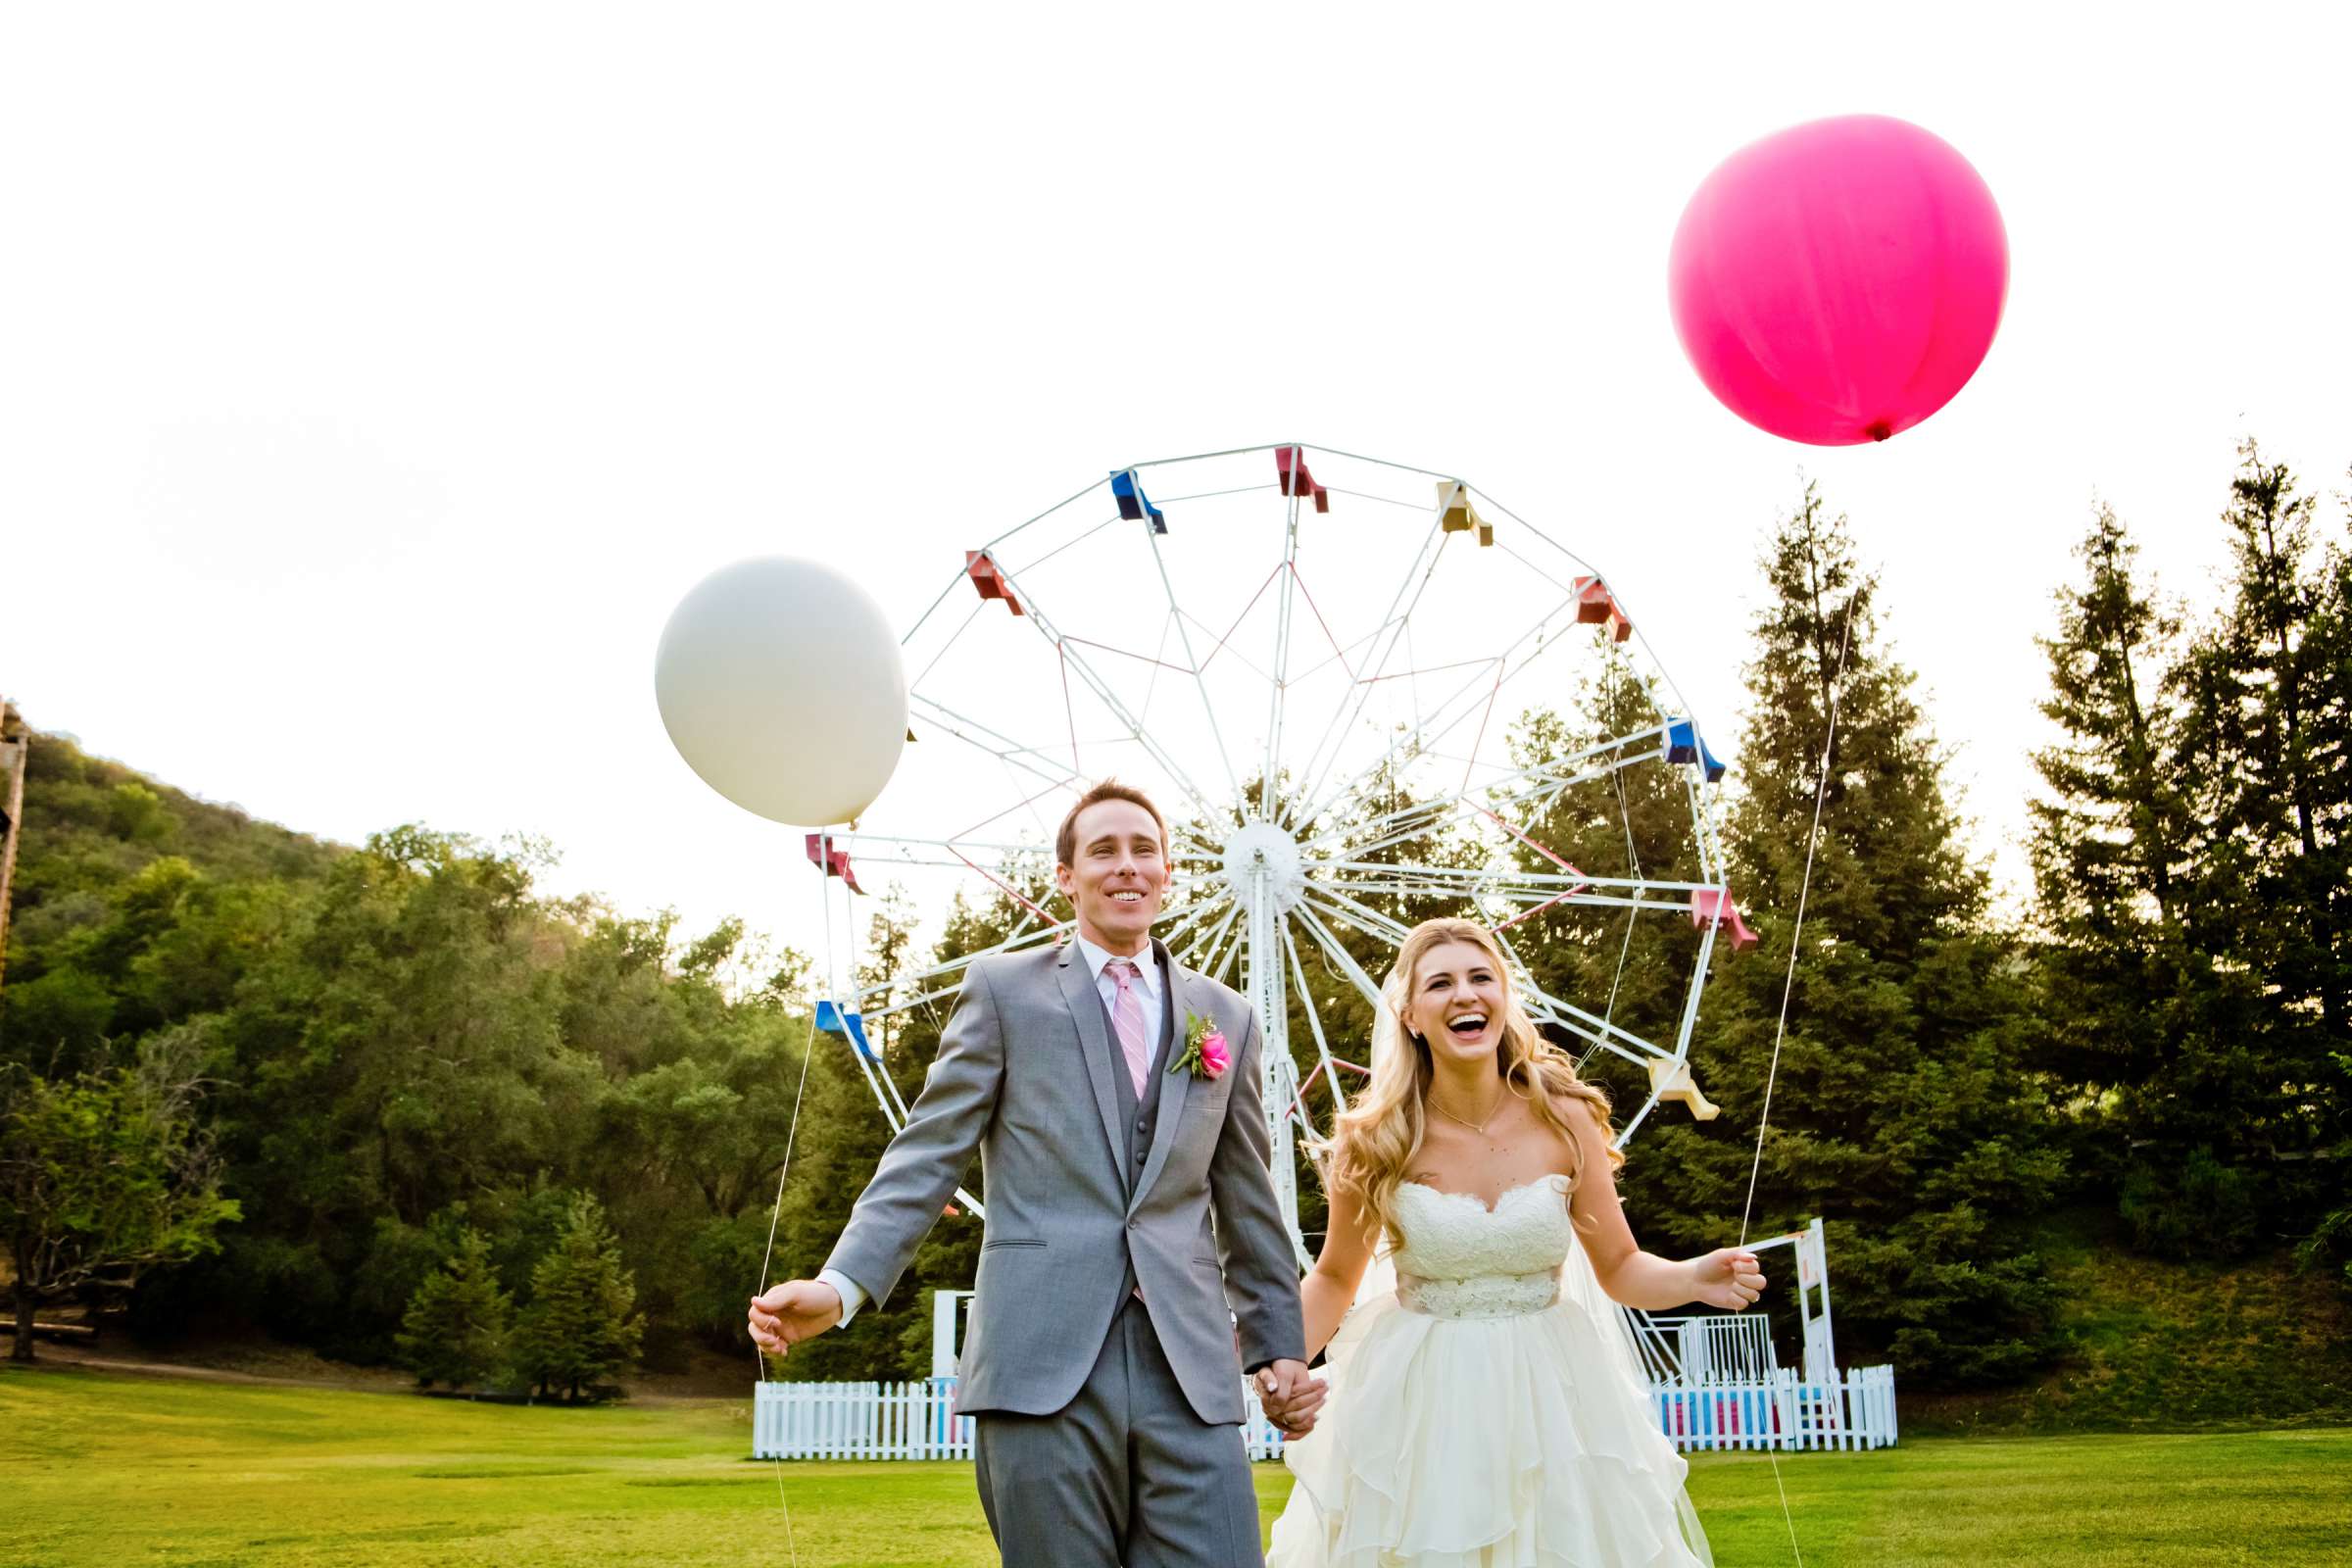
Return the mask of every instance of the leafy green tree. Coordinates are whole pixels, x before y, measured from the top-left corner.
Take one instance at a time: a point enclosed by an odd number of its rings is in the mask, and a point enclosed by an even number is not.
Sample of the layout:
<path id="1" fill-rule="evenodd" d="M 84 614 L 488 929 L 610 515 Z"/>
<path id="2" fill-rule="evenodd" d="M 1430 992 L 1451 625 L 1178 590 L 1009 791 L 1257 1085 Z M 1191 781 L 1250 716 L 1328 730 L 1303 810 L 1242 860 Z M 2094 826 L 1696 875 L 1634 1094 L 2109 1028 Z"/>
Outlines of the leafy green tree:
<path id="1" fill-rule="evenodd" d="M 591 1108 L 604 1079 L 593 1060 L 564 1047 L 558 1030 L 558 970 L 566 932 L 530 894 L 530 862 L 453 836 L 408 828 L 377 836 L 334 865 L 295 930 L 273 946 L 220 1024 L 232 1087 L 220 1097 L 236 1191 L 268 1196 L 246 1232 L 231 1241 L 225 1294 L 268 1300 L 274 1327 L 367 1359 L 387 1353 L 400 1302 L 355 1316 L 347 1290 L 360 1275 L 381 1215 L 416 1227 L 455 1201 L 569 1181 L 594 1131 Z"/>
<path id="2" fill-rule="evenodd" d="M 215 1248 L 218 1228 L 238 1218 L 238 1203 L 220 1195 L 214 1152 L 195 1115 L 201 1083 L 179 1039 L 153 1042 L 133 1068 L 53 1082 L 14 1067 L 0 1081 L 0 1229 L 8 1237 L 15 1276 L 16 1361 L 33 1360 L 33 1322 L 38 1304 L 90 1291 L 127 1291 L 149 1269 L 194 1257 Z"/>
<path id="3" fill-rule="evenodd" d="M 599 1096 L 598 1135 L 587 1154 L 580 1179 L 608 1198 L 613 1222 L 643 1277 L 659 1282 L 645 1297 L 650 1316 L 668 1319 L 719 1349 L 742 1347 L 743 1298 L 751 1292 L 788 1137 L 808 1031 L 806 1000 L 795 989 L 805 959 L 766 952 L 730 921 L 691 946 L 675 965 L 630 962 L 624 984 L 605 956 L 623 923 L 607 921 L 565 966 L 567 1045 L 612 1040 L 594 1047 L 607 1060 L 633 1054 L 636 1069 L 615 1068 Z M 754 1250 L 740 1256 L 747 1235 Z"/>
<path id="4" fill-rule="evenodd" d="M 402 1364 L 416 1374 L 420 1387 L 443 1382 L 454 1389 L 482 1384 L 508 1365 L 512 1300 L 498 1283 L 487 1238 L 469 1226 L 462 1232 L 455 1256 L 424 1279 L 408 1303 L 396 1343 Z"/>
<path id="5" fill-rule="evenodd" d="M 1825 756 L 1828 784 L 1749 1236 L 1766 1235 L 1823 1216 L 1838 1282 L 1838 1332 L 1849 1353 L 1890 1353 L 1917 1386 L 1979 1384 L 2016 1375 L 2046 1355 L 2052 1293 L 2029 1232 L 2062 1174 L 2044 1098 L 2021 1058 L 2024 988 L 2014 945 L 1987 923 L 1985 872 L 1969 858 L 1942 784 L 1939 748 L 1912 693 L 1913 676 L 1881 648 L 1875 578 L 1859 565 L 1845 518 L 1829 516 L 1813 485 L 1773 531 L 1762 562 L 1769 597 L 1757 620 L 1747 717 L 1727 831 L 1732 888 L 1762 945 L 1735 957 L 1720 941 L 1693 1057 L 1697 1078 L 1724 1113 L 1703 1125 L 1668 1113 L 1645 1126 L 1624 1179 L 1646 1240 L 1688 1250 L 1729 1244 L 1740 1234 Z"/>
<path id="6" fill-rule="evenodd" d="M 575 1200 L 555 1246 L 532 1270 L 531 1298 L 520 1314 L 514 1337 L 516 1371 L 542 1395 L 562 1391 L 568 1402 L 637 1365 L 645 1321 L 635 1310 L 636 1287 L 597 1200 L 584 1194 Z"/>

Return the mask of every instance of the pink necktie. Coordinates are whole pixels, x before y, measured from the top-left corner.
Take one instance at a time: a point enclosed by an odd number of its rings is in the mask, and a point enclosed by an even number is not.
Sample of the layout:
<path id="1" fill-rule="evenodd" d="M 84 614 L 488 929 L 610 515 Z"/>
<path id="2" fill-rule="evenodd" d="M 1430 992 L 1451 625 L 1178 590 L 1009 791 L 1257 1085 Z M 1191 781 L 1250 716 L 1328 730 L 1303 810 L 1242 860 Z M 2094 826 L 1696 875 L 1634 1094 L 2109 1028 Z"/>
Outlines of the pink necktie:
<path id="1" fill-rule="evenodd" d="M 1116 991 L 1112 1011 L 1114 1026 L 1129 1067 L 1135 1091 L 1140 1101 L 1144 1094 L 1150 1058 L 1143 1008 L 1133 982 L 1141 977 L 1139 967 L 1129 960 L 1113 958 L 1107 966 L 1114 979 Z"/>

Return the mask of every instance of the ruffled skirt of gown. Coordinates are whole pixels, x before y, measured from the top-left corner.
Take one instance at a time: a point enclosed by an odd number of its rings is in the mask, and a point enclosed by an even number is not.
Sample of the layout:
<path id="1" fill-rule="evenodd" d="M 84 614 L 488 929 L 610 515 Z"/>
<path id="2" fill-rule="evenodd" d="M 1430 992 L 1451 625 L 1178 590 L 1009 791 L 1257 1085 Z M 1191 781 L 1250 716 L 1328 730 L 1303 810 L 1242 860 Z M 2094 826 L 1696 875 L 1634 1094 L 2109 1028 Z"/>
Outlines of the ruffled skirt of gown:
<path id="1" fill-rule="evenodd" d="M 1445 1319 L 1409 1309 L 1389 1293 L 1355 1306 L 1329 1348 L 1330 1393 L 1316 1430 L 1285 1448 L 1297 1486 L 1274 1529 L 1268 1568 L 1683 1568 L 1713 1561 L 1683 1485 L 1689 1467 L 1651 1419 L 1630 1340 L 1577 1247 L 1564 1264 L 1561 1299 L 1546 1308 L 1512 1316 Z"/>

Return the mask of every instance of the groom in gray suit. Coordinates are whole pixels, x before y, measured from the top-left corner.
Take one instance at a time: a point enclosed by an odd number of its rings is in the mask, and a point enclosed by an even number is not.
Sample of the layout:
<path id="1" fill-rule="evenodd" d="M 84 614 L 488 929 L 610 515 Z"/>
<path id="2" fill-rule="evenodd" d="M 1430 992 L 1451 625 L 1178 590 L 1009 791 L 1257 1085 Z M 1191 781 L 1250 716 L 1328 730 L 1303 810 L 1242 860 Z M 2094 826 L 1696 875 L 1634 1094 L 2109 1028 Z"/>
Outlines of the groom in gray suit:
<path id="1" fill-rule="evenodd" d="M 1305 1371 L 1297 1267 L 1267 1171 L 1269 1144 L 1259 1104 L 1260 1035 L 1252 1008 L 1225 985 L 1182 968 L 1152 935 L 1170 877 L 1164 819 L 1143 793 L 1106 780 L 1082 796 L 1057 833 L 1055 880 L 1076 910 L 1077 940 L 1064 946 L 979 958 L 970 965 L 928 1080 L 816 1280 L 781 1284 L 752 1301 L 750 1331 L 771 1352 L 848 1320 L 864 1302 L 887 1298 L 977 1149 L 985 1171 L 986 1231 L 959 1377 L 958 1409 L 976 1418 L 974 1453 L 982 1504 L 1006 1563 L 1088 1568 L 1261 1565 L 1257 1505 L 1241 1434 L 1244 1369 L 1256 1379 L 1267 1413 L 1292 1433 L 1311 1428 L 1323 1386 Z M 1187 1051 L 1193 1019 L 1238 1044 L 1221 1073 Z"/>

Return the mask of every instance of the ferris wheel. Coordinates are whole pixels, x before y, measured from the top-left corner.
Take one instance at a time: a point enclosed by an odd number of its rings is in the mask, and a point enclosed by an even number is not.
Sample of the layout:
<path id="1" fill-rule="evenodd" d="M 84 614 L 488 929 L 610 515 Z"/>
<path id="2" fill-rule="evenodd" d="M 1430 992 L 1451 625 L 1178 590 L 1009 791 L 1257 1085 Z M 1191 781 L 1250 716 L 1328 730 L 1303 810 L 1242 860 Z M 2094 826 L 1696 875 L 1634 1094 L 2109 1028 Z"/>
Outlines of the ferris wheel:
<path id="1" fill-rule="evenodd" d="M 1726 882 L 1712 809 L 1723 768 L 1603 572 L 1459 475 L 1288 442 L 1129 465 L 1006 528 L 974 522 L 972 541 L 902 639 L 912 728 L 889 791 L 851 831 L 809 836 L 808 858 L 847 892 L 895 879 L 935 909 L 959 890 L 1017 910 L 1010 934 L 975 951 L 835 989 L 819 1008 L 819 1027 L 846 1037 L 894 1128 L 907 1108 L 878 1057 L 891 1016 L 952 1000 L 974 958 L 1063 941 L 1073 928 L 1047 896 L 1055 825 L 1077 794 L 1108 774 L 1150 791 L 1168 817 L 1174 872 L 1161 935 L 1180 961 L 1241 989 L 1264 1031 L 1262 1099 L 1277 1191 L 1302 1263 L 1294 1150 L 1363 1083 L 1365 1044 L 1326 1025 L 1334 974 L 1377 1006 L 1381 970 L 1350 951 L 1390 952 L 1410 928 L 1398 911 L 1442 903 L 1495 932 L 1531 1016 L 1582 1058 L 1600 1052 L 1631 1065 L 1642 1100 L 1624 1119 L 1622 1143 L 1665 1101 L 1713 1116 L 1687 1060 L 1715 941 L 1751 942 Z M 1644 920 L 1689 927 L 1678 1008 L 1640 1030 L 1595 997 L 1552 995 L 1535 981 L 1513 946 L 1542 922 L 1580 918 L 1622 924 L 1626 949 Z M 1643 875 L 1640 858 L 1590 873 L 1542 840 L 1544 814 L 1570 791 L 1615 794 L 1635 775 L 1675 808 L 1685 881 Z M 1574 744 L 1530 750 L 1514 721 L 1529 710 L 1572 710 L 1602 662 L 1615 660 L 1636 716 L 1573 730 Z"/>

